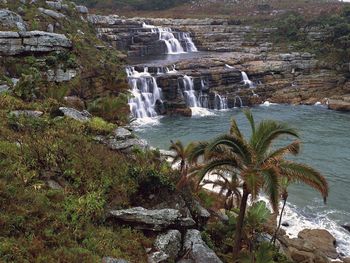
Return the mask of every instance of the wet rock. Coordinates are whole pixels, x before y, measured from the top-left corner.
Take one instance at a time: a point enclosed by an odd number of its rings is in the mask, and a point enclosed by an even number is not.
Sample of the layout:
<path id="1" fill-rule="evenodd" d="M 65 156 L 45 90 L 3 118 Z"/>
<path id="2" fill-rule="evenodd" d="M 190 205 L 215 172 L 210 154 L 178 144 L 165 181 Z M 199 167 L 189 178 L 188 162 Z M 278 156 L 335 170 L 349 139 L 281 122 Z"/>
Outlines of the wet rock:
<path id="1" fill-rule="evenodd" d="M 153 210 L 147 209 L 140 207 L 134 207 L 134 208 L 119 210 L 110 210 L 109 215 L 113 218 L 119 220 L 126 223 L 129 223 L 136 226 L 141 229 L 146 229 L 150 230 L 159 231 L 166 229 L 172 226 L 185 228 L 193 226 L 196 223 L 190 218 L 183 218 L 179 210 L 173 209 L 165 209 Z"/>
<path id="2" fill-rule="evenodd" d="M 114 132 L 114 134 L 115 138 L 121 140 L 125 140 L 133 137 L 131 132 L 128 130 L 122 127 L 118 127 Z"/>
<path id="3" fill-rule="evenodd" d="M 329 99 L 328 104 L 328 108 L 333 110 L 340 111 L 350 111 L 350 96 L 346 96 L 338 99 Z"/>
<path id="4" fill-rule="evenodd" d="M 10 32 L 2 31 L 0 34 L 0 55 L 5 55 L 5 56 L 22 54 L 23 53 L 37 53 L 41 52 L 44 53 L 54 51 L 66 50 L 71 48 L 72 44 L 70 40 L 65 36 L 61 34 L 50 33 L 41 31 L 15 32 Z"/>
<path id="5" fill-rule="evenodd" d="M 177 230 L 170 230 L 165 233 L 158 235 L 155 242 L 154 247 L 159 251 L 157 251 L 153 253 L 149 256 L 149 262 L 157 262 L 155 263 L 167 261 L 168 262 L 173 262 L 178 256 L 179 252 L 181 248 L 181 233 Z"/>
<path id="6" fill-rule="evenodd" d="M 9 90 L 10 89 L 8 85 L 0 85 L 0 94 L 5 92 Z"/>
<path id="7" fill-rule="evenodd" d="M 305 240 L 316 247 L 320 251 L 330 258 L 335 259 L 339 256 L 337 251 L 336 248 L 336 240 L 327 230 L 321 229 L 306 229 L 300 232 L 299 231 L 298 237 Z"/>
<path id="8" fill-rule="evenodd" d="M 38 118 L 43 115 L 43 112 L 39 111 L 23 110 L 18 110 L 16 111 L 11 111 L 10 114 L 11 115 L 18 117 L 22 117 L 21 116 L 25 117 Z"/>
<path id="9" fill-rule="evenodd" d="M 45 9 L 40 7 L 39 9 L 38 7 L 38 10 L 41 14 L 46 15 L 54 19 L 58 19 L 56 20 L 62 19 L 66 17 L 64 14 L 48 9 Z"/>
<path id="10" fill-rule="evenodd" d="M 82 122 L 86 122 L 90 120 L 91 114 L 86 111 L 81 111 L 81 112 L 75 109 L 71 108 L 64 107 L 60 107 L 59 109 L 63 114 L 65 116 L 76 120 Z"/>
<path id="11" fill-rule="evenodd" d="M 0 24 L 13 28 L 17 28 L 20 31 L 26 31 L 26 25 L 24 21 L 21 16 L 9 10 L 5 9 L 0 9 Z M 1 45 L 1 41 L 0 43 Z"/>
<path id="12" fill-rule="evenodd" d="M 184 250 L 189 252 L 188 253 L 189 257 L 196 263 L 200 263 L 204 262 L 211 263 L 222 263 L 222 262 L 217 256 L 214 252 L 214 251 L 209 248 L 202 239 L 200 231 L 199 231 L 195 229 L 191 229 L 186 232 L 184 240 Z"/>
<path id="13" fill-rule="evenodd" d="M 102 259 L 102 263 L 129 263 L 129 261 L 122 259 L 118 259 L 109 257 L 105 257 Z"/>
<path id="14" fill-rule="evenodd" d="M 288 222 L 282 222 L 282 224 L 281 225 L 285 227 L 289 227 L 290 226 Z"/>

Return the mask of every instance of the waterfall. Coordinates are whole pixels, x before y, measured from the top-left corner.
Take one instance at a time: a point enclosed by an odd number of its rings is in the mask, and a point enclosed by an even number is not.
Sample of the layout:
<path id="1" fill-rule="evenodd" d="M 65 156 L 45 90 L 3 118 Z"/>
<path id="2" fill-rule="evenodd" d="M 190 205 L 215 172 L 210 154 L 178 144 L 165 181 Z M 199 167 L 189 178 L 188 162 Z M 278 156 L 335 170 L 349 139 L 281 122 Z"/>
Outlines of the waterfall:
<path id="1" fill-rule="evenodd" d="M 130 109 L 134 117 L 139 118 L 153 117 L 157 116 L 157 112 L 155 110 L 155 106 L 157 101 L 161 101 L 161 89 L 157 85 L 156 79 L 149 74 L 147 67 L 145 67 L 143 72 L 139 72 L 134 69 L 134 67 L 127 67 L 126 70 L 129 85 L 131 89 L 131 93 L 133 96 L 129 99 L 129 103 Z"/>
<path id="2" fill-rule="evenodd" d="M 158 27 L 144 23 L 143 22 L 142 27 L 146 29 L 150 29 L 152 33 L 158 33 L 159 35 L 159 40 L 164 42 L 167 48 L 167 54 L 179 54 L 189 52 L 197 52 L 198 50 L 193 42 L 192 38 L 191 38 L 189 33 L 185 32 L 176 33 L 170 28 L 162 27 Z M 183 44 L 180 43 L 182 42 Z"/>
<path id="3" fill-rule="evenodd" d="M 234 108 L 238 107 L 236 106 L 237 102 L 237 99 L 240 104 L 239 107 L 243 107 L 243 103 L 241 97 L 239 96 L 235 96 L 234 101 Z"/>
<path id="4" fill-rule="evenodd" d="M 184 93 L 186 101 L 187 106 L 192 107 L 199 107 L 199 104 L 195 93 L 193 80 L 190 76 L 184 75 L 183 79 L 182 79 L 184 87 Z"/>
<path id="5" fill-rule="evenodd" d="M 214 109 L 219 110 L 223 110 L 228 109 L 227 98 L 227 97 L 219 95 L 218 93 L 215 93 L 214 105 Z"/>
<path id="6" fill-rule="evenodd" d="M 249 88 L 254 88 L 255 86 L 253 82 L 251 81 L 246 73 L 247 72 L 242 71 L 241 73 L 242 77 L 242 82 L 243 80 L 244 85 L 249 85 Z"/>

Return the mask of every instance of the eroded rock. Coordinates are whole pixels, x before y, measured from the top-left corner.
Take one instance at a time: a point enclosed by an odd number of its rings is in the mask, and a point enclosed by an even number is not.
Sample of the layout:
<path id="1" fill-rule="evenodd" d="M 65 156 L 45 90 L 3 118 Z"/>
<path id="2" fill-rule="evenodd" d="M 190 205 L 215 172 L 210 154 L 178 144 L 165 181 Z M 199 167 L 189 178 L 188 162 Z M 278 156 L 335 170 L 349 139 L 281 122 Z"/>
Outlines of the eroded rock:
<path id="1" fill-rule="evenodd" d="M 157 251 L 153 253 L 149 256 L 149 262 L 155 262 L 155 263 L 167 261 L 165 262 L 173 262 L 177 258 L 181 248 L 181 233 L 177 230 L 170 230 L 165 233 L 158 235 L 155 242 L 154 247 L 159 251 Z"/>
<path id="2" fill-rule="evenodd" d="M 57 20 L 65 18 L 66 16 L 63 14 L 49 9 L 45 9 L 40 7 L 39 9 L 38 7 L 38 11 L 42 14 L 46 15 L 54 19 L 58 19 Z"/>
<path id="3" fill-rule="evenodd" d="M 18 117 L 22 117 L 21 116 L 25 117 L 38 118 L 43 115 L 43 112 L 39 111 L 23 110 L 17 110 L 15 111 L 11 111 L 10 114 L 11 115 Z"/>
<path id="4" fill-rule="evenodd" d="M 182 227 L 187 228 L 196 225 L 192 218 L 183 218 L 179 210 L 173 209 L 164 209 L 154 210 L 146 209 L 142 207 L 134 207 L 134 208 L 119 210 L 112 210 L 108 213 L 112 218 L 134 225 L 141 229 L 146 229 L 150 230 L 159 231 L 166 229 L 172 226 L 178 227 Z"/>
<path id="5" fill-rule="evenodd" d="M 222 262 L 215 253 L 215 252 L 208 247 L 203 240 L 202 240 L 200 231 L 199 231 L 195 229 L 191 229 L 186 232 L 184 240 L 184 249 L 185 251 L 189 251 L 188 253 L 189 257 L 193 260 L 194 263 L 204 263 L 202 262 L 211 263 L 222 263 Z"/>
<path id="6" fill-rule="evenodd" d="M 0 9 L 0 24 L 13 28 L 17 28 L 20 31 L 26 31 L 26 27 L 27 27 L 24 21 L 21 16 L 9 10 L 5 9 Z"/>
<path id="7" fill-rule="evenodd" d="M 125 140 L 133 137 L 131 132 L 128 130 L 122 127 L 118 127 L 114 132 L 114 134 L 115 138 L 121 140 Z"/>

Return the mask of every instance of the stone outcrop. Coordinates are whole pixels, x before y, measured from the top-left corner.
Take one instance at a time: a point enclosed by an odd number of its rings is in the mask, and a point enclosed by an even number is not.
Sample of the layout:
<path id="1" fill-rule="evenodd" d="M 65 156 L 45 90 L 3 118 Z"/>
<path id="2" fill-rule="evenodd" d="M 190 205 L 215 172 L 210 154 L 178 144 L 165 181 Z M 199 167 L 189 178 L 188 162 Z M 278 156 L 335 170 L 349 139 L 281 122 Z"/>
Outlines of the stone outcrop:
<path id="1" fill-rule="evenodd" d="M 54 11 L 50 9 L 45 9 L 40 7 L 39 9 L 38 7 L 38 11 L 42 14 L 57 20 L 59 20 L 67 17 L 63 14 L 59 12 Z"/>
<path id="2" fill-rule="evenodd" d="M 71 108 L 64 107 L 60 107 L 59 109 L 65 117 L 71 118 L 81 122 L 86 122 L 90 120 L 91 114 L 85 110 L 81 112 L 75 109 Z"/>
<path id="3" fill-rule="evenodd" d="M 346 95 L 341 97 L 336 98 L 332 98 L 328 100 L 328 105 L 329 109 L 340 111 L 350 111 L 350 95 Z"/>
<path id="4" fill-rule="evenodd" d="M 204 262 L 211 263 L 222 263 L 222 262 L 217 256 L 214 252 L 214 251 L 209 248 L 202 239 L 200 231 L 199 231 L 195 229 L 191 229 L 186 232 L 184 240 L 184 250 L 188 252 L 188 255 L 191 260 L 195 263 L 200 263 Z"/>
<path id="5" fill-rule="evenodd" d="M 57 83 L 66 82 L 72 80 L 73 78 L 77 76 L 77 74 L 78 74 L 76 69 L 64 69 L 59 67 L 55 69 L 48 70 L 46 74 L 47 76 L 47 80 L 51 82 L 59 82 Z"/>
<path id="6" fill-rule="evenodd" d="M 142 207 L 134 207 L 134 208 L 119 210 L 112 210 L 108 213 L 110 217 L 119 221 L 133 225 L 141 229 L 146 229 L 150 230 L 159 231 L 172 227 L 188 228 L 195 225 L 195 223 L 192 218 L 182 216 L 179 210 L 173 209 L 162 209 L 154 210 L 146 209 Z"/>
<path id="7" fill-rule="evenodd" d="M 154 244 L 154 248 L 158 251 L 153 252 L 149 257 L 148 263 L 168 262 L 174 262 L 175 260 L 178 256 L 181 249 L 181 233 L 177 230 L 169 230 L 165 233 L 163 233 L 158 235 Z"/>
<path id="8" fill-rule="evenodd" d="M 131 132 L 125 128 L 121 127 L 119 127 L 114 131 L 114 135 L 116 139 L 123 140 L 129 139 L 133 137 Z"/>
<path id="9" fill-rule="evenodd" d="M 71 48 L 72 44 L 70 40 L 65 36 L 60 34 L 51 33 L 40 31 L 16 32 L 0 31 L 0 55 L 7 56 L 23 54 L 28 53 L 45 53 L 54 51 L 58 51 L 67 50 Z"/>
<path id="10" fill-rule="evenodd" d="M 5 9 L 0 9 L 0 25 L 2 25 L 7 26 L 7 27 L 16 29 L 19 31 L 26 31 L 26 24 L 20 15 L 17 14 L 9 10 Z"/>

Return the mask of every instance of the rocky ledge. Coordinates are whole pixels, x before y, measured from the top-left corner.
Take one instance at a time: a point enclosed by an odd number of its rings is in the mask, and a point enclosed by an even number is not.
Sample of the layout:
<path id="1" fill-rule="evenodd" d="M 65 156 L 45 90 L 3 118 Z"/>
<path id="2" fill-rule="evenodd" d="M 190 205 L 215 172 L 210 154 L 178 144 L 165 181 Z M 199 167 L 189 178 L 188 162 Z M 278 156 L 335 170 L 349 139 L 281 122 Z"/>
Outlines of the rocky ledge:
<path id="1" fill-rule="evenodd" d="M 0 31 L 0 55 L 6 56 L 17 55 L 27 53 L 45 53 L 55 51 L 67 50 L 72 48 L 72 43 L 65 35 L 46 32 L 40 31 L 16 32 L 6 31 Z"/>

